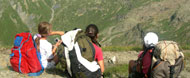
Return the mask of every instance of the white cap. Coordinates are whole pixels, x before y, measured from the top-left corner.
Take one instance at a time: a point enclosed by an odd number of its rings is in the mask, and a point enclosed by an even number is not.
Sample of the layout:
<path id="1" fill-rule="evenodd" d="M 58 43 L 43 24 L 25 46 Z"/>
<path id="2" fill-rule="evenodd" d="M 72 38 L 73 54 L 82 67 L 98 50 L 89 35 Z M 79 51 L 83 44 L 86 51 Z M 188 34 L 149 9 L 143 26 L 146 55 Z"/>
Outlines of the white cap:
<path id="1" fill-rule="evenodd" d="M 158 37 L 156 33 L 152 32 L 148 32 L 145 36 L 144 38 L 144 42 L 146 47 L 155 46 L 158 42 Z"/>

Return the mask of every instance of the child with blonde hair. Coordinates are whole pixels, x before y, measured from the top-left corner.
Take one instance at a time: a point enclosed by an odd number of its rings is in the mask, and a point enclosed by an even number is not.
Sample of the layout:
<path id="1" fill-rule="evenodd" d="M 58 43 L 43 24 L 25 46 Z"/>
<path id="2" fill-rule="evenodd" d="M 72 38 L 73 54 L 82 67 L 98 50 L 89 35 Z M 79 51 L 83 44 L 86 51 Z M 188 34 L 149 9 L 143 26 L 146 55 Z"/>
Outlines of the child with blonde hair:
<path id="1" fill-rule="evenodd" d="M 41 58 L 42 64 L 45 69 L 55 68 L 55 66 L 58 62 L 58 58 L 56 54 L 55 53 L 57 48 L 62 42 L 60 39 L 54 46 L 49 42 L 47 41 L 47 37 L 51 35 L 62 35 L 65 33 L 61 31 L 52 31 L 52 25 L 47 22 L 41 22 L 40 24 L 39 22 L 38 29 L 38 34 L 34 36 L 35 41 L 37 45 L 37 49 L 40 53 L 41 54 Z"/>

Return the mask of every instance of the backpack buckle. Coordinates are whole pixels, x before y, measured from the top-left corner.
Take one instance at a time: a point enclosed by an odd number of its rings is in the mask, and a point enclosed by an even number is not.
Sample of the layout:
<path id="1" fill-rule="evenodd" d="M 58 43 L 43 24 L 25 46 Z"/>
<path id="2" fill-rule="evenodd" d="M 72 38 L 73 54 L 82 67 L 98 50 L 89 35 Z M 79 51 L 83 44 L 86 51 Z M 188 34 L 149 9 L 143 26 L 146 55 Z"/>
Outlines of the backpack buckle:
<path id="1" fill-rule="evenodd" d="M 13 57 L 14 55 L 14 53 L 10 54 L 10 57 Z"/>

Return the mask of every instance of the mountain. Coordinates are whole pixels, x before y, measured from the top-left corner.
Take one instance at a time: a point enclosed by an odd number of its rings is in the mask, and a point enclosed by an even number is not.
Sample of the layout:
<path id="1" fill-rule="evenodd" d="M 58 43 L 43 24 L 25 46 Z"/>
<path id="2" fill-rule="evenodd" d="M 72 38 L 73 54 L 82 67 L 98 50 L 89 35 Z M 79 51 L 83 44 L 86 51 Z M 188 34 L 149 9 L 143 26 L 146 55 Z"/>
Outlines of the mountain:
<path id="1" fill-rule="evenodd" d="M 126 45 L 124 44 L 133 45 L 135 44 L 138 45 L 140 41 L 141 43 L 140 37 L 141 39 L 141 33 L 139 30 L 139 28 L 143 30 L 145 33 L 151 31 L 156 32 L 159 36 L 159 40 L 173 40 L 177 42 L 182 45 L 189 45 L 190 40 L 189 38 L 190 34 L 189 29 L 190 31 L 190 13 L 189 15 L 190 9 L 190 4 L 189 6 L 190 1 L 188 0 L 159 0 L 161 1 L 152 2 L 148 2 L 146 3 L 142 6 L 133 9 L 124 16 L 122 22 L 119 23 L 105 30 L 109 30 L 109 32 L 112 32 L 104 35 L 108 38 L 106 38 L 101 41 L 106 44 L 111 44 Z M 117 43 L 121 41 L 123 42 L 121 43 Z M 108 43 L 111 42 L 113 43 Z"/>
<path id="2" fill-rule="evenodd" d="M 20 32 L 29 31 L 33 33 L 37 33 L 37 24 L 42 21 L 46 21 L 51 23 L 53 25 L 53 29 L 56 30 L 68 31 L 74 28 L 80 28 L 84 29 L 87 25 L 92 23 L 98 25 L 99 29 L 100 29 L 99 40 L 102 44 L 104 46 L 114 45 L 119 46 L 140 46 L 142 39 L 141 40 L 141 34 L 143 30 L 145 34 L 150 31 L 156 32 L 159 36 L 159 40 L 173 40 L 177 42 L 182 45 L 189 45 L 190 39 L 189 40 L 190 34 L 190 4 L 190 0 L 0 0 L 0 46 L 11 46 L 13 43 L 14 35 Z"/>

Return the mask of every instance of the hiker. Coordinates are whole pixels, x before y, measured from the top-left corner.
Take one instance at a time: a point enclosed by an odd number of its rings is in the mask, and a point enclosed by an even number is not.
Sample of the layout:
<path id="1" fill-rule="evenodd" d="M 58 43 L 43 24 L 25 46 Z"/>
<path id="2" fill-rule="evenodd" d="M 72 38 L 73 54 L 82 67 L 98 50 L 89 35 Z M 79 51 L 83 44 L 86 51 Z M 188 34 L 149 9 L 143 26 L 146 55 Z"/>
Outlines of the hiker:
<path id="1" fill-rule="evenodd" d="M 98 42 L 97 40 L 99 31 L 97 26 L 94 24 L 89 24 L 86 28 L 85 32 L 87 36 L 91 38 L 91 40 L 93 43 L 93 45 L 95 49 L 95 59 L 98 63 L 100 67 L 102 74 L 103 77 L 104 69 L 104 65 L 103 54 L 101 48 L 100 49 L 101 46 Z"/>
<path id="2" fill-rule="evenodd" d="M 149 78 L 150 76 L 150 72 L 149 70 L 151 66 L 152 56 L 152 54 L 154 47 L 158 42 L 158 37 L 155 33 L 151 32 L 150 32 L 146 34 L 144 38 L 143 49 L 144 50 L 140 52 L 138 56 L 138 60 L 137 61 L 131 60 L 129 63 L 129 78 Z"/>
<path id="3" fill-rule="evenodd" d="M 63 41 L 59 40 L 54 46 L 49 42 L 47 41 L 47 37 L 50 35 L 62 35 L 65 33 L 61 31 L 52 31 L 52 25 L 47 22 L 41 22 L 40 24 L 39 22 L 38 29 L 38 33 L 40 34 L 35 35 L 34 38 L 37 45 L 37 49 L 40 53 L 41 55 L 41 59 L 43 67 L 47 69 L 54 68 L 55 68 L 55 66 L 58 62 L 58 58 L 55 53 L 57 48 L 61 43 Z"/>
<path id="4" fill-rule="evenodd" d="M 173 41 L 159 41 L 155 47 L 152 60 L 151 73 L 151 77 L 154 78 L 180 78 L 180 74 L 181 72 L 184 68 L 185 63 L 184 62 L 184 55 L 182 51 L 179 47 L 177 43 Z"/>

